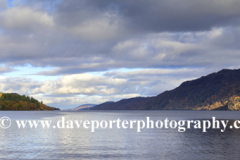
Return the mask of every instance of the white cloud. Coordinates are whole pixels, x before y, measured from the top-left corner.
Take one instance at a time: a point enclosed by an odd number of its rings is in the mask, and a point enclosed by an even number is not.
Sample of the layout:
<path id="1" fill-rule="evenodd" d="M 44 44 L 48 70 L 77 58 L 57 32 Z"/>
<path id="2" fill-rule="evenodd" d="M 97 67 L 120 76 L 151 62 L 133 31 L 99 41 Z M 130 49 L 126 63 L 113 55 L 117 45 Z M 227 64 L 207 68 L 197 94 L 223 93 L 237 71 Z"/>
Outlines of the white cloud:
<path id="1" fill-rule="evenodd" d="M 116 78 L 112 78 L 100 76 L 95 76 L 85 73 L 87 74 L 78 74 L 62 76 L 59 80 L 55 81 L 46 81 L 41 87 L 33 89 L 31 93 L 34 94 L 44 93 L 59 94 L 75 94 L 94 95 L 102 95 L 115 94 L 118 92 L 117 87 L 122 85 L 126 83 L 127 81 L 128 80 Z"/>
<path id="2" fill-rule="evenodd" d="M 34 81 L 30 79 L 16 77 L 16 78 L 9 77 L 7 78 L 2 76 L 1 78 L 0 76 L 0 88 L 1 92 L 8 93 L 16 93 L 20 94 L 29 95 L 31 90 L 37 87 L 43 84 L 37 81 Z"/>

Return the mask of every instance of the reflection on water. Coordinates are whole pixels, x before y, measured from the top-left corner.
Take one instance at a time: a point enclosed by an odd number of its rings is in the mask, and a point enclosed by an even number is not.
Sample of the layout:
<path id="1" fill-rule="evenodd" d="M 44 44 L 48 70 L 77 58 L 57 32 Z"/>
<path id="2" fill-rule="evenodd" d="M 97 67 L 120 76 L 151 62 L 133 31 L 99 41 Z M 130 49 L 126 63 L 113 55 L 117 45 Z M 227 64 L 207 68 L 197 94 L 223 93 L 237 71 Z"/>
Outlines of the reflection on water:
<path id="1" fill-rule="evenodd" d="M 202 130 L 191 129 L 181 133 L 174 129 L 144 129 L 141 133 L 137 133 L 135 129 L 99 129 L 92 133 L 88 130 L 84 129 L 18 129 L 14 122 L 11 127 L 5 130 L 0 129 L 0 160 L 5 158 L 12 159 L 20 158 L 25 159 L 33 158 L 31 159 L 169 159 L 175 160 L 184 159 L 239 159 L 240 155 L 239 151 L 240 149 L 240 130 L 228 129 L 223 133 L 216 129 L 203 133 Z M 211 119 L 213 115 L 218 119 L 240 119 L 239 112 L 217 111 L 131 111 L 98 111 L 96 112 L 0 112 L 0 117 L 7 116 L 13 120 L 20 119 L 44 119 L 59 120 L 64 115 L 66 119 L 77 120 L 83 119 L 94 120 L 111 120 L 119 118 L 127 120 L 133 120 L 144 119 L 148 116 L 153 120 L 164 119 L 166 118 L 175 120 L 186 119 Z"/>

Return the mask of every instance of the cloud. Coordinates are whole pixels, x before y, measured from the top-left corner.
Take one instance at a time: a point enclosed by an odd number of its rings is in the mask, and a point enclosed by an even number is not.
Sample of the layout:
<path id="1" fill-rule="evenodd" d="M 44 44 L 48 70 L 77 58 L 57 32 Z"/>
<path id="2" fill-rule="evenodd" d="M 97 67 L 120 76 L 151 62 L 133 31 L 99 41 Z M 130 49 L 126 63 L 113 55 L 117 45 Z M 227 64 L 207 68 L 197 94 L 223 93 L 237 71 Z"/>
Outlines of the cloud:
<path id="1" fill-rule="evenodd" d="M 121 85 L 126 83 L 126 80 L 122 79 L 114 78 L 116 79 L 100 76 L 94 76 L 90 74 L 84 73 L 86 74 L 79 74 L 63 76 L 57 81 L 46 81 L 45 84 L 38 88 L 33 89 L 31 93 L 33 94 L 46 93 L 50 92 L 52 94 L 74 94 L 93 95 L 102 95 L 115 94 L 118 92 L 119 88 Z"/>
<path id="2" fill-rule="evenodd" d="M 0 10 L 3 9 L 5 9 L 7 6 L 7 0 L 0 0 Z"/>
<path id="3" fill-rule="evenodd" d="M 51 71 L 35 73 L 41 75 L 63 75 L 84 73 L 88 72 L 105 71 L 121 68 L 153 68 L 176 67 L 227 67 L 238 66 L 237 57 L 238 59 L 239 45 L 236 43 L 240 40 L 238 19 L 240 10 L 238 10 L 239 2 L 234 0 L 226 1 L 191 1 L 187 0 L 181 1 L 157 1 L 151 0 L 147 2 L 143 1 L 134 4 L 128 1 L 110 1 L 106 0 L 92 1 L 69 1 L 42 1 L 35 3 L 28 1 L 4 10 L 0 11 L 0 47 L 1 53 L 0 58 L 0 62 L 12 67 L 22 65 L 30 64 L 33 66 L 44 67 L 49 66 L 57 68 Z"/>
<path id="4" fill-rule="evenodd" d="M 35 74 L 42 75 L 62 75 L 101 71 L 107 71 L 111 69 L 126 68 L 154 68 L 177 67 L 217 67 L 219 68 L 238 67 L 237 57 L 239 57 L 239 46 L 237 42 L 240 40 L 239 27 L 232 27 L 228 28 L 215 28 L 210 31 L 201 32 L 175 33 L 167 33 L 149 34 L 136 38 L 128 39 L 108 46 L 108 50 L 104 53 L 93 51 L 95 53 L 91 53 L 88 49 L 82 54 L 71 55 L 75 52 L 70 52 L 69 57 L 65 57 L 53 59 L 52 61 L 57 63 L 57 68 L 53 70 L 41 72 Z M 90 50 L 94 49 L 91 46 Z M 88 52 L 90 54 L 83 54 Z M 103 48 L 98 50 L 104 50 Z"/>
<path id="5" fill-rule="evenodd" d="M 16 30 L 26 31 L 28 32 L 35 28 L 44 27 L 53 27 L 54 23 L 52 17 L 51 17 L 46 13 L 35 11 L 29 8 L 16 7 L 14 8 L 10 8 L 0 13 L 0 25 L 4 27 L 4 28 Z"/>
<path id="6" fill-rule="evenodd" d="M 227 25 L 239 20 L 240 10 L 239 12 L 240 2 L 237 0 L 231 0 L 227 1 L 223 0 L 216 0 L 210 1 L 206 0 L 198 1 L 185 0 L 181 1 L 173 0 L 164 0 L 160 1 L 156 0 L 151 0 L 147 1 L 141 0 L 136 3 L 126 0 L 119 0 L 115 1 L 105 0 L 97 0 L 81 1 L 67 0 L 62 2 L 57 9 L 57 14 L 59 14 L 59 22 L 63 24 L 72 25 L 76 25 L 80 21 L 84 21 L 85 17 L 89 19 L 94 15 L 101 13 L 106 13 L 120 17 L 125 20 L 125 25 L 136 30 L 151 32 L 170 31 L 198 31 L 209 30 L 214 27 L 217 27 Z M 70 18 L 80 14 L 80 17 Z M 92 14 L 91 14 L 86 10 L 90 10 Z"/>
<path id="7" fill-rule="evenodd" d="M 74 36 L 78 36 L 85 39 L 86 40 L 90 40 L 94 41 L 99 40 L 97 41 L 110 40 L 116 38 L 117 38 L 122 35 L 121 34 L 125 32 L 120 23 L 121 23 L 121 20 L 116 21 L 112 22 L 110 15 L 105 15 L 103 14 L 92 19 L 83 21 L 84 22 L 80 22 L 77 25 L 69 27 L 64 27 L 63 29 L 67 32 L 68 32 Z"/>
<path id="8" fill-rule="evenodd" d="M 122 97 L 119 95 L 132 95 L 136 94 L 144 96 L 156 95 L 166 90 L 170 90 L 179 85 L 183 81 L 195 78 L 201 75 L 215 71 L 214 69 L 211 70 L 195 68 L 196 69 L 186 68 L 180 69 L 139 69 L 141 70 L 123 72 L 119 71 L 112 72 L 108 72 L 101 76 L 93 75 L 85 73 L 86 74 L 77 74 L 62 76 L 60 79 L 51 81 L 45 81 L 42 85 L 31 90 L 31 94 L 38 94 L 57 95 L 55 96 L 64 95 L 82 95 L 91 96 L 96 95 L 101 96 L 118 95 L 118 97 Z"/>
<path id="9" fill-rule="evenodd" d="M 8 67 L 4 66 L 0 66 L 0 73 L 3 73 L 15 71 L 15 69 Z"/>
<path id="10" fill-rule="evenodd" d="M 10 93 L 16 93 L 20 94 L 29 95 L 30 91 L 35 88 L 41 85 L 41 83 L 40 82 L 31 80 L 32 79 L 25 78 L 13 77 L 15 78 L 10 77 L 6 78 L 7 77 L 0 77 L 0 88 L 1 92 Z"/>

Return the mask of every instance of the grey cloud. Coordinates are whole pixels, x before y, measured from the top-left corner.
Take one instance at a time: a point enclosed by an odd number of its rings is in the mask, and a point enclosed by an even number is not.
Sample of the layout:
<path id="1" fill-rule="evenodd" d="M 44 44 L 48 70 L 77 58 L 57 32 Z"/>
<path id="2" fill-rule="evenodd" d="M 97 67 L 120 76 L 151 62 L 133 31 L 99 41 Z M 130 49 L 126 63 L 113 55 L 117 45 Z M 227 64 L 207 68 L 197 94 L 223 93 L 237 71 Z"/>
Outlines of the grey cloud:
<path id="1" fill-rule="evenodd" d="M 17 71 L 14 69 L 9 67 L 1 66 L 0 67 L 0 73 L 4 73 L 8 72 Z"/>
<path id="2" fill-rule="evenodd" d="M 159 32 L 160 31 L 191 31 L 208 30 L 213 27 L 232 24 L 231 23 L 239 20 L 240 12 L 239 10 L 240 4 L 239 0 L 231 0 L 227 1 L 223 0 L 215 0 L 211 1 L 205 0 L 198 1 L 186 0 L 181 1 L 175 0 L 147 0 L 149 1 L 141 0 L 137 1 L 121 0 L 114 1 L 106 0 L 95 0 L 81 1 L 67 0 L 62 2 L 57 9 L 57 13 L 61 18 L 61 24 L 74 25 L 82 21 L 83 19 L 88 18 L 95 16 L 99 13 L 106 12 L 112 15 L 116 15 L 123 18 L 126 25 L 135 29 L 136 30 Z M 80 14 L 82 16 L 75 16 Z"/>
<path id="3" fill-rule="evenodd" d="M 238 42 L 240 38 L 239 31 L 239 24 L 228 23 L 239 18 L 239 1 L 232 0 L 220 2 L 216 0 L 210 1 L 191 1 L 187 0 L 181 1 L 156 1 L 152 0 L 148 1 L 138 1 L 138 3 L 131 1 L 117 1 L 111 2 L 107 0 L 91 1 L 50 1 L 46 0 L 33 3 L 27 0 L 25 4 L 2 11 L 1 10 L 0 23 L 1 30 L 0 35 L 0 62 L 12 66 L 28 64 L 45 67 L 47 66 L 56 67 L 57 69 L 35 74 L 48 75 L 62 75 L 99 71 L 106 71 L 111 69 L 126 68 L 154 68 L 177 67 L 229 67 L 238 66 L 239 52 L 239 47 Z M 52 3 L 50 8 L 46 7 L 48 3 Z M 10 21 L 12 17 L 15 21 Z"/>
<path id="4" fill-rule="evenodd" d="M 86 67 L 88 68 L 80 67 L 75 67 L 59 68 L 54 70 L 48 71 L 44 71 L 34 74 L 37 75 L 43 75 L 47 76 L 62 75 L 72 74 L 81 73 L 91 72 L 104 71 L 108 70 L 110 69 L 105 66 L 106 67 L 100 67 L 100 64 L 98 69 L 98 67 Z"/>
<path id="5" fill-rule="evenodd" d="M 0 10 L 3 9 L 5 9 L 7 6 L 7 0 L 0 0 Z"/>
<path id="6" fill-rule="evenodd" d="M 86 55 L 83 56 L 80 54 L 74 58 L 61 58 L 62 62 L 61 66 L 64 66 L 51 71 L 40 72 L 36 74 L 45 75 L 51 75 L 72 74 L 99 71 L 106 71 L 111 69 L 126 68 L 155 68 L 178 67 L 197 67 L 220 68 L 239 67 L 238 59 L 240 58 L 238 40 L 240 39 L 239 28 L 232 28 L 230 29 L 215 29 L 208 32 L 199 33 L 177 34 L 172 33 L 153 35 L 148 35 L 133 39 L 129 39 L 125 41 L 121 41 L 110 47 L 109 53 L 103 53 L 105 54 L 98 53 Z M 53 63 L 58 61 L 56 59 Z"/>

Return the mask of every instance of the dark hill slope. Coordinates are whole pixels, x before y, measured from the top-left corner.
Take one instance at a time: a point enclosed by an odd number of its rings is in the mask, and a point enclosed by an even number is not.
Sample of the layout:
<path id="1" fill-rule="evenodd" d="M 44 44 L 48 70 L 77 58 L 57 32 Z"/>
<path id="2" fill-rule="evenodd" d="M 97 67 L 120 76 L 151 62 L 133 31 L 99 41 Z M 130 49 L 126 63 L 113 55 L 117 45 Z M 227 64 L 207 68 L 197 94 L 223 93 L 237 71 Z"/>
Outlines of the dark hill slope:
<path id="1" fill-rule="evenodd" d="M 147 108 L 143 105 L 140 104 L 145 104 L 147 102 L 151 99 L 153 99 L 153 97 L 147 97 L 149 98 L 141 97 L 135 97 L 137 98 L 123 99 L 117 102 L 106 102 L 102 104 L 100 104 L 94 107 L 93 110 L 126 110 L 131 109 L 129 110 L 138 109 L 143 110 Z"/>
<path id="2" fill-rule="evenodd" d="M 95 104 L 84 104 L 82 105 L 81 105 L 73 109 L 71 109 L 71 111 L 75 111 L 84 110 L 89 110 L 95 106 L 97 105 Z"/>
<path id="3" fill-rule="evenodd" d="M 179 109 L 202 110 L 206 110 L 223 109 L 239 110 L 240 106 L 239 104 L 240 96 L 240 70 L 229 70 L 225 69 L 215 73 L 211 74 L 192 81 L 187 81 L 183 83 L 178 87 L 173 90 L 164 92 L 155 97 L 141 98 L 142 97 L 121 100 L 117 102 L 110 103 L 106 103 L 95 106 L 95 110 L 102 110 L 127 109 L 145 109 L 150 110 L 173 109 Z"/>

